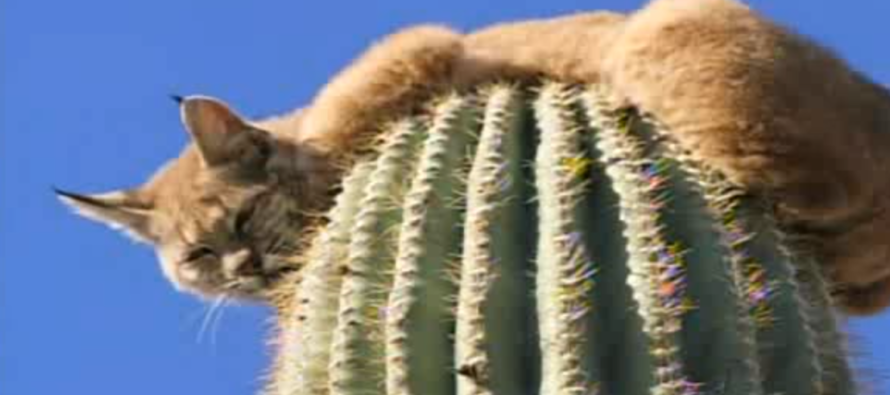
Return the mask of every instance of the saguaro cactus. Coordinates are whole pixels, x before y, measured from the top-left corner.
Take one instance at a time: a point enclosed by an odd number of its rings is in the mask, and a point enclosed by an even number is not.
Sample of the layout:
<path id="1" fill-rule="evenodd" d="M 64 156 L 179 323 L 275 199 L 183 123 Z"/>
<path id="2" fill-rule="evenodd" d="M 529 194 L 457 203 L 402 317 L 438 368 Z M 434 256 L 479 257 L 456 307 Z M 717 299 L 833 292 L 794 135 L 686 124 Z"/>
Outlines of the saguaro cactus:
<path id="1" fill-rule="evenodd" d="M 853 394 L 855 390 L 829 297 L 816 266 L 808 256 L 791 252 L 765 210 L 713 172 L 687 159 L 663 128 L 627 109 L 612 109 L 598 89 L 549 84 L 530 94 L 509 86 L 492 87 L 474 95 L 453 95 L 440 101 L 431 120 L 409 119 L 393 124 L 377 156 L 357 165 L 347 178 L 327 226 L 317 235 L 299 279 L 281 289 L 279 352 L 268 394 L 764 394 Z"/>

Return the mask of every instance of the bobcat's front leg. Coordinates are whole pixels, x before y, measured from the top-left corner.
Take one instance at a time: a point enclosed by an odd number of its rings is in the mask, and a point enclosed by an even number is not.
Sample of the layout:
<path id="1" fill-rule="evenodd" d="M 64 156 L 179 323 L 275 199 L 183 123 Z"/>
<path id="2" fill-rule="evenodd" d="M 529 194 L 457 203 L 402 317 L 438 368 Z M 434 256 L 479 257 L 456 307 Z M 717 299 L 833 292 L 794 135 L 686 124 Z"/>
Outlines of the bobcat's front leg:
<path id="1" fill-rule="evenodd" d="M 460 34 L 442 26 L 424 25 L 403 30 L 387 37 L 369 50 L 332 80 L 315 98 L 303 121 L 303 137 L 317 148 L 334 155 L 347 154 L 375 134 L 382 121 L 413 112 L 423 100 L 451 85 L 453 70 L 463 53 Z"/>

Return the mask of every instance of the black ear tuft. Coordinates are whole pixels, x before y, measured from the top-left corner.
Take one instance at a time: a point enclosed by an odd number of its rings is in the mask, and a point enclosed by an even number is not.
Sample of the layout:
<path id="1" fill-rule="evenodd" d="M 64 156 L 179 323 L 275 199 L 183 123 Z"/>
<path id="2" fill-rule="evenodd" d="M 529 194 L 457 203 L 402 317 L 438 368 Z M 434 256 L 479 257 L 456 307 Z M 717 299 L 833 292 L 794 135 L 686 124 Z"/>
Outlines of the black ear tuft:
<path id="1" fill-rule="evenodd" d="M 66 198 L 76 202 L 93 205 L 101 207 L 108 207 L 109 205 L 105 202 L 88 196 L 75 193 L 63 190 L 54 186 L 50 187 L 56 195 L 61 198 Z"/>
<path id="2" fill-rule="evenodd" d="M 152 243 L 158 240 L 153 232 L 151 227 L 153 203 L 140 196 L 140 190 L 123 190 L 104 193 L 87 195 L 67 191 L 52 187 L 53 191 L 62 202 L 72 208 L 77 213 L 87 218 L 101 222 L 114 228 L 123 230 L 138 241 Z"/>

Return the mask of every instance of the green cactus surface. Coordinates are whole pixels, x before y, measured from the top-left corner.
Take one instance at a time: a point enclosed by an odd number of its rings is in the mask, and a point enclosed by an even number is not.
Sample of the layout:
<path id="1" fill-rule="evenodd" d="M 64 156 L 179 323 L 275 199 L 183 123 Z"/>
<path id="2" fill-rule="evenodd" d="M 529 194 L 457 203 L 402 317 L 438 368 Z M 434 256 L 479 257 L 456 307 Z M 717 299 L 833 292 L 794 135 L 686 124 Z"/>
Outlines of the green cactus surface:
<path id="1" fill-rule="evenodd" d="M 507 85 L 487 87 L 474 94 L 451 95 L 437 101 L 431 115 L 391 123 L 376 155 L 358 163 L 346 178 L 326 226 L 317 233 L 299 278 L 283 286 L 276 362 L 271 372 L 267 395 L 327 394 L 470 395 L 498 394 L 733 395 L 843 395 L 857 393 L 845 346 L 824 280 L 814 259 L 794 249 L 773 223 L 765 204 L 726 182 L 719 174 L 691 160 L 670 138 L 669 130 L 630 108 L 615 108 L 601 87 L 577 87 L 551 83 L 530 91 Z"/>

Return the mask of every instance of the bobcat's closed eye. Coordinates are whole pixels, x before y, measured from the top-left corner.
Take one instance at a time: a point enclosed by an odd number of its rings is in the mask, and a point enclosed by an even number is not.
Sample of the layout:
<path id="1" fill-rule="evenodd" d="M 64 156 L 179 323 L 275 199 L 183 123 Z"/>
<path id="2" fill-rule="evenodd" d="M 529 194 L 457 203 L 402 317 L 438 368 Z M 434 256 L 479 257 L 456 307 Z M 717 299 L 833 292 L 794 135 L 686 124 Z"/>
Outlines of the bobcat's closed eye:
<path id="1" fill-rule="evenodd" d="M 192 262 L 207 257 L 215 257 L 216 253 L 211 248 L 204 246 L 200 246 L 190 250 L 184 259 L 185 262 Z"/>

